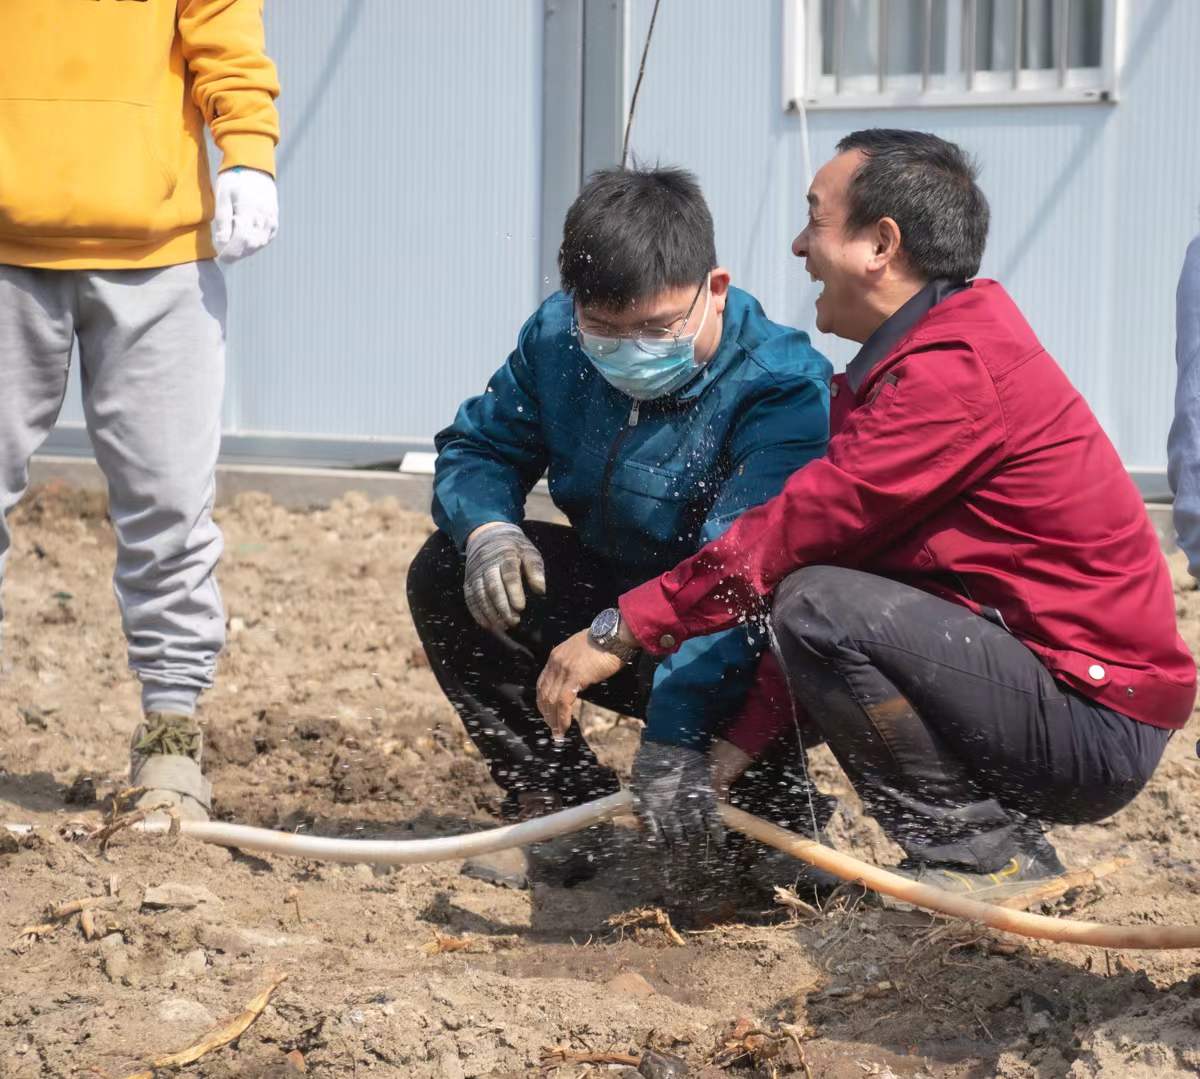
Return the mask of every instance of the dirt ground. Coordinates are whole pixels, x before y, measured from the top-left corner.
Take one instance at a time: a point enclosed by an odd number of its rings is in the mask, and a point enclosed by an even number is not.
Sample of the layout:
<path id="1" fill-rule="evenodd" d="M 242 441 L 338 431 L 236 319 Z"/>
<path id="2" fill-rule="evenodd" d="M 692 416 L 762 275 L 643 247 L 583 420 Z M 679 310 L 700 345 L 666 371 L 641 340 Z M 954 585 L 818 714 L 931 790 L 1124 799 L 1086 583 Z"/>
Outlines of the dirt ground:
<path id="1" fill-rule="evenodd" d="M 62 488 L 30 494 L 12 518 L 16 539 L 6 587 L 5 651 L 0 659 L 0 824 L 33 824 L 33 833 L 0 840 L 0 1077 L 128 1076 L 237 1015 L 277 975 L 287 975 L 261 1016 L 240 1039 L 183 1070 L 189 1076 L 387 1075 L 420 1077 L 636 1075 L 629 1064 L 574 1061 L 553 1052 L 640 1055 L 647 1046 L 683 1059 L 694 1076 L 1165 1077 L 1200 1073 L 1200 976 L 1195 953 L 1115 953 L 1011 938 L 843 897 L 818 914 L 745 916 L 671 940 L 659 925 L 613 927 L 607 920 L 636 904 L 635 832 L 621 830 L 621 857 L 588 886 L 516 892 L 461 878 L 456 863 L 388 870 L 315 864 L 121 832 L 104 851 L 79 836 L 101 822 L 110 793 L 120 788 L 137 704 L 109 583 L 114 545 L 101 500 Z M 327 834 L 407 838 L 468 830 L 494 822 L 498 796 L 427 668 L 404 606 L 405 569 L 430 525 L 391 504 L 349 495 L 325 511 L 288 512 L 261 496 L 245 496 L 218 515 L 228 543 L 221 573 L 231 636 L 216 686 L 203 703 L 219 818 Z M 1200 833 L 1194 727 L 1175 738 L 1150 788 L 1129 808 L 1101 826 L 1061 829 L 1051 835 L 1072 868 L 1123 855 L 1130 864 L 1046 910 L 1116 924 L 1200 922 Z M 831 833 L 839 847 L 885 864 L 895 853 L 858 808 L 829 757 L 816 755 L 820 784 L 844 799 Z M 590 712 L 584 727 L 604 757 L 625 768 L 638 738 L 636 723 Z M 57 902 L 111 894 L 94 914 L 94 940 L 75 917 L 33 940 L 21 935 Z M 1176 565 L 1183 632 L 1200 645 L 1200 596 Z M 165 906 L 145 890 L 172 884 Z"/>

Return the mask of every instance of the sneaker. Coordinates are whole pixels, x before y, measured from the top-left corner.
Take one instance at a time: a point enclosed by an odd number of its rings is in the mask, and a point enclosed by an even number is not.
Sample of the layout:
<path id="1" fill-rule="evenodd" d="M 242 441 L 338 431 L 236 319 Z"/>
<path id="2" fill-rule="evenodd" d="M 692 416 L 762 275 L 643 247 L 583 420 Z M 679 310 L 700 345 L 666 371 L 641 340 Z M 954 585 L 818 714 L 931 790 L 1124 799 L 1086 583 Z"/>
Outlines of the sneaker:
<path id="1" fill-rule="evenodd" d="M 147 788 L 136 804 L 139 808 L 154 809 L 166 806 L 177 807 L 182 820 L 207 821 L 211 810 L 212 785 L 201 773 L 203 746 L 203 731 L 192 717 L 152 711 L 136 729 L 131 740 L 130 780 L 133 786 Z"/>
<path id="2" fill-rule="evenodd" d="M 1050 843 L 1040 836 L 1029 848 L 1019 851 L 999 870 L 990 873 L 972 872 L 956 866 L 907 859 L 896 868 L 896 872 L 917 882 L 974 899 L 992 901 L 1011 897 L 1045 884 L 1065 874 L 1066 870 Z"/>

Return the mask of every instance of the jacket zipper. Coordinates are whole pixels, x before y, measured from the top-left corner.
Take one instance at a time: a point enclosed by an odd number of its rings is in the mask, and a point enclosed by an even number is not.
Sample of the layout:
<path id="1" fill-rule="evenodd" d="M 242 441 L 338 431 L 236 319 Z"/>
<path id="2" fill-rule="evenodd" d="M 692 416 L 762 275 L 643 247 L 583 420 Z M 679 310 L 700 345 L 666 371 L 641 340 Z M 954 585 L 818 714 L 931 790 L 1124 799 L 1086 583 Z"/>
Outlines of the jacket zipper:
<path id="1" fill-rule="evenodd" d="M 611 442 L 602 476 L 600 494 L 602 531 L 607 538 L 609 532 L 609 489 L 612 473 L 615 467 L 618 453 L 634 427 L 638 426 L 640 411 L 640 401 L 634 399 L 626 424 L 617 434 Z"/>

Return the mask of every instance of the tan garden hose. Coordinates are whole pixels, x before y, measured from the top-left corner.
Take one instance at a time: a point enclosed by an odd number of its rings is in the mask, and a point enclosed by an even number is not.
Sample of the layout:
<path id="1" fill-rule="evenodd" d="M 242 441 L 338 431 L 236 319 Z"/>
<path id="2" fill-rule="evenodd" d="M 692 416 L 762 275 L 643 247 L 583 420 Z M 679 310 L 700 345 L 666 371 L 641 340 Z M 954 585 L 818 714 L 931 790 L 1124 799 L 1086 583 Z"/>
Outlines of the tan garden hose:
<path id="1" fill-rule="evenodd" d="M 865 887 L 926 910 L 1027 937 L 1120 950 L 1200 948 L 1200 926 L 1115 926 L 1049 917 L 980 902 L 919 883 L 804 838 L 724 803 L 720 811 L 728 827 L 850 882 L 861 882 Z M 538 842 L 569 833 L 632 810 L 632 795 L 625 790 L 604 798 L 528 821 L 466 835 L 401 841 L 345 839 L 296 834 L 220 822 L 181 822 L 181 833 L 200 841 L 248 850 L 336 862 L 400 865 L 459 859 Z M 163 831 L 166 827 L 147 823 L 146 831 Z"/>

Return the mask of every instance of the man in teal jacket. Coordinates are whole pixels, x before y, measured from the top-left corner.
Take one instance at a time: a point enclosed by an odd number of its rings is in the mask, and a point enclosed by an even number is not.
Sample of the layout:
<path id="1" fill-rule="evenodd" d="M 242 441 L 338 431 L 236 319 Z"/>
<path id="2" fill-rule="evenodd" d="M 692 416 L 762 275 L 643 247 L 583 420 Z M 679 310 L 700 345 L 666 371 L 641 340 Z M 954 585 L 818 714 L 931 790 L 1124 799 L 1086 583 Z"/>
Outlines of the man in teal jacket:
<path id="1" fill-rule="evenodd" d="M 610 170 L 594 175 L 567 214 L 559 260 L 563 291 L 548 298 L 520 330 L 517 346 L 480 396 L 465 401 L 451 426 L 440 432 L 432 514 L 440 529 L 416 557 L 407 576 L 410 607 L 433 671 L 506 795 L 505 815 L 514 818 L 588 800 L 616 790 L 616 776 L 600 765 L 574 724 L 563 741 L 554 742 L 537 709 L 535 684 L 550 651 L 628 587 L 664 570 L 722 533 L 741 512 L 776 495 L 791 474 L 824 451 L 827 439 L 829 364 L 800 332 L 773 324 L 753 296 L 730 286 L 730 272 L 717 265 L 711 216 L 693 176 L 678 169 Z M 662 663 L 647 663 L 601 685 L 589 700 L 646 721 L 646 737 L 663 746 L 702 750 L 740 710 L 765 642 L 762 629 L 749 624 L 690 642 Z M 524 520 L 525 497 L 542 475 L 570 527 Z M 768 791 L 796 784 L 785 760 L 744 780 Z"/>

